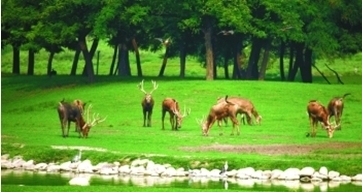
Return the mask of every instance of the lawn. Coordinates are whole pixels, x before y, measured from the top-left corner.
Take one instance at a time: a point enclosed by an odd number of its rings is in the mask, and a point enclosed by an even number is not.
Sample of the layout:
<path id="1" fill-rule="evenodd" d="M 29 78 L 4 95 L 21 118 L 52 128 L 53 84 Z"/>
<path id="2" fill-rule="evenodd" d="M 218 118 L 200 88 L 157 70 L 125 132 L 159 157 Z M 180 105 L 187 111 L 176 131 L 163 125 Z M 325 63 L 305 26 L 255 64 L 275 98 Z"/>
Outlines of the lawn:
<path id="1" fill-rule="evenodd" d="M 36 55 L 35 76 L 11 75 L 11 51 L 8 47 L 2 50 L 1 105 L 1 154 L 21 155 L 26 159 L 33 159 L 37 162 L 66 162 L 79 152 L 73 147 L 89 147 L 90 150 L 83 151 L 83 158 L 91 160 L 93 164 L 100 162 L 115 162 L 128 163 L 136 158 L 147 158 L 159 163 L 169 163 L 176 167 L 211 168 L 220 168 L 227 159 L 230 169 L 248 167 L 264 170 L 311 166 L 318 170 L 323 165 L 347 175 L 361 174 L 362 166 L 362 135 L 360 127 L 362 110 L 362 71 L 354 72 L 354 68 L 358 67 L 362 54 L 358 54 L 346 60 L 339 59 L 332 63 L 324 60 L 318 60 L 317 65 L 333 84 L 328 85 L 313 68 L 314 84 L 299 83 L 299 78 L 294 82 L 279 82 L 277 59 L 268 65 L 267 81 L 245 81 L 223 80 L 223 69 L 218 68 L 218 79 L 214 81 L 204 81 L 205 71 L 195 57 L 188 57 L 185 80 L 178 78 L 179 62 L 177 58 L 169 59 L 163 79 L 157 77 L 162 59 L 163 50 L 156 52 L 140 51 L 144 78 L 108 76 L 112 50 L 102 42 L 99 48 L 100 52 L 99 73 L 96 77 L 96 83 L 88 84 L 86 76 L 68 76 L 74 53 L 68 50 L 55 56 L 54 66 L 59 75 L 51 77 L 45 76 L 47 55 L 43 50 Z M 217 98 L 225 95 L 246 97 L 252 101 L 263 119 L 260 126 L 241 125 L 241 135 L 231 136 L 231 125 L 224 127 L 222 137 L 218 128 L 215 124 L 207 137 L 202 136 L 201 128 L 195 120 L 207 115 L 211 106 L 216 103 Z M 80 99 L 93 106 L 92 112 L 98 113 L 103 117 L 107 116 L 107 120 L 91 129 L 89 139 L 79 139 L 72 123 L 69 138 L 62 138 L 56 106 L 61 99 L 69 101 Z M 333 96 L 341 96 L 346 93 L 352 93 L 344 100 L 345 108 L 342 120 L 342 131 L 336 131 L 332 139 L 327 138 L 326 130 L 318 129 L 316 138 L 305 137 L 310 128 L 306 111 L 308 100 L 316 99 L 326 105 Z M 191 114 L 184 119 L 182 127 L 179 131 L 172 131 L 166 115 L 166 130 L 161 130 L 161 101 L 167 97 L 172 97 L 178 100 L 181 107 L 191 108 Z M 146 92 L 152 88 L 151 79 L 159 83 L 159 87 L 153 94 L 155 102 L 152 127 L 143 127 L 141 100 L 144 95 L 136 86 L 144 79 Z M 325 66 L 325 62 L 340 73 L 344 85 L 338 84 L 333 74 Z M 26 52 L 21 53 L 21 73 L 26 74 Z M 3 191 L 16 191 L 16 186 L 2 186 Z M 137 71 L 132 57 L 131 57 L 132 75 Z M 32 190 L 47 189 L 47 187 L 29 187 L 25 190 Z M 133 186 L 123 190 L 134 190 Z M 149 191 L 158 191 L 162 189 L 156 188 Z M 92 186 L 94 191 L 101 188 Z M 66 187 L 54 191 L 70 189 Z M 77 74 L 82 73 L 79 67 Z M 107 190 L 112 188 L 106 185 Z M 79 66 L 83 65 L 81 60 Z"/>

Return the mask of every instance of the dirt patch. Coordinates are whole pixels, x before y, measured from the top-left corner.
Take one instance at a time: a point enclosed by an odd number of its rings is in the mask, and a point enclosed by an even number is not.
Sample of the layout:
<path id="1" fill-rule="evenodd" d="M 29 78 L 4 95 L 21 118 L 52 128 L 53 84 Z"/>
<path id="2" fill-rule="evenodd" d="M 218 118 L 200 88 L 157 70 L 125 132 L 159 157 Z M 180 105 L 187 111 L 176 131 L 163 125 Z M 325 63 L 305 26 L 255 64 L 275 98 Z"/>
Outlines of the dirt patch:
<path id="1" fill-rule="evenodd" d="M 285 154 L 294 155 L 301 155 L 310 153 L 319 150 L 324 150 L 329 149 L 333 150 L 353 148 L 362 148 L 362 143 L 335 142 L 331 143 L 313 144 L 303 144 L 285 145 L 281 144 L 263 145 L 226 145 L 216 144 L 208 146 L 194 147 L 182 147 L 179 149 L 183 150 L 195 152 L 214 151 L 222 152 L 239 153 L 250 153 L 268 155 L 281 155 Z"/>

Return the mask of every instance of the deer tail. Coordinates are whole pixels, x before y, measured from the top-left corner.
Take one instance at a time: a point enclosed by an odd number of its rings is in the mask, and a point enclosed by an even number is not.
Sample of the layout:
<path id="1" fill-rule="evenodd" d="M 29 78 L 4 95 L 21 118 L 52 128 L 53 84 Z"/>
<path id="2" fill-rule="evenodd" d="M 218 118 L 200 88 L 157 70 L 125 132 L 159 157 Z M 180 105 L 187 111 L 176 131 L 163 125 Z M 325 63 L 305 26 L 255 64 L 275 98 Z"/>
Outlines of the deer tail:
<path id="1" fill-rule="evenodd" d="M 343 95 L 342 99 L 343 99 L 347 96 L 352 94 L 351 93 L 347 93 Z"/>

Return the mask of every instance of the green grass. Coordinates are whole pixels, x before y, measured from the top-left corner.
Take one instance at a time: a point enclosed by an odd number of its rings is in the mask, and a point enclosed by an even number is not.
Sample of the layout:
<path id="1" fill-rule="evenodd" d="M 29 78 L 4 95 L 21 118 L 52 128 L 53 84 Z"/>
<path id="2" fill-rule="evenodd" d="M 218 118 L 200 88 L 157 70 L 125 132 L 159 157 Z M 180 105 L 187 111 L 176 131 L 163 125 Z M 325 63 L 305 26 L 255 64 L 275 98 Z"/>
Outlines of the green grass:
<path id="1" fill-rule="evenodd" d="M 26 159 L 34 159 L 38 162 L 42 161 L 51 162 L 62 162 L 70 159 L 77 152 L 73 150 L 54 150 L 49 146 L 83 146 L 103 148 L 108 152 L 85 151 L 83 157 L 91 159 L 94 163 L 102 161 L 118 161 L 125 163 L 139 157 L 152 159 L 160 163 L 170 163 L 175 166 L 193 166 L 196 160 L 202 162 L 195 167 L 220 167 L 225 159 L 229 160 L 230 168 L 238 168 L 250 166 L 260 169 L 267 169 L 312 166 L 318 169 L 321 165 L 348 174 L 356 174 L 362 170 L 360 150 L 353 148 L 340 149 L 336 150 L 330 148 L 317 150 L 308 154 L 294 155 L 290 154 L 274 155 L 266 155 L 251 153 L 240 153 L 213 151 L 186 151 L 180 147 L 189 147 L 208 146 L 216 144 L 241 145 L 301 144 L 303 145 L 342 142 L 351 142 L 361 144 L 362 136 L 360 126 L 362 109 L 360 106 L 362 97 L 361 84 L 337 85 L 244 81 L 230 81 L 222 80 L 214 81 L 192 80 L 179 80 L 175 78 L 153 78 L 160 85 L 153 95 L 156 101 L 153 118 L 153 126 L 149 128 L 142 127 L 142 115 L 140 102 L 143 96 L 136 86 L 141 79 L 134 78 L 122 79 L 115 77 L 99 77 L 98 82 L 90 85 L 81 77 L 58 76 L 49 78 L 45 76 L 4 76 L 2 80 L 2 118 L 1 123 L 2 149 L 1 154 L 8 153 L 12 155 L 22 154 Z M 219 137 L 219 131 L 216 125 L 211 129 L 209 137 L 203 137 L 200 128 L 195 119 L 206 115 L 218 96 L 227 95 L 234 96 L 242 96 L 252 100 L 263 119 L 261 126 L 241 126 L 241 136 L 230 136 L 231 126 L 224 128 L 224 135 Z M 70 130 L 70 137 L 65 139 L 61 137 L 60 125 L 56 110 L 57 103 L 63 98 L 67 100 L 80 99 L 92 105 L 94 112 L 109 116 L 105 122 L 91 129 L 89 139 L 79 139 L 73 124 Z M 348 92 L 353 94 L 345 99 L 345 110 L 342 121 L 343 130 L 335 132 L 334 138 L 328 139 L 325 131 L 319 129 L 316 138 L 308 138 L 304 136 L 309 129 L 309 122 L 306 113 L 307 102 L 311 99 L 317 99 L 326 104 L 331 97 L 341 95 Z M 166 121 L 166 130 L 161 131 L 161 100 L 166 97 L 174 97 L 179 101 L 182 107 L 186 106 L 192 109 L 190 116 L 186 117 L 180 131 L 172 131 L 168 121 Z M 151 86 L 150 79 L 146 77 L 144 89 L 149 90 Z"/>
<path id="2" fill-rule="evenodd" d="M 113 51 L 102 42 L 99 47 L 100 52 L 99 73 L 94 84 L 88 84 L 85 76 L 68 77 L 74 53 L 68 50 L 55 56 L 54 67 L 60 75 L 49 78 L 45 74 L 48 54 L 43 51 L 36 54 L 35 76 L 11 75 L 11 50 L 8 46 L 2 50 L 1 67 L 2 74 L 1 83 L 1 154 L 22 155 L 26 159 L 33 159 L 37 162 L 62 162 L 67 161 L 76 154 L 76 150 L 66 150 L 52 149 L 51 146 L 85 146 L 106 149 L 106 152 L 84 151 L 82 157 L 90 159 L 93 163 L 118 161 L 122 163 L 128 163 L 136 158 L 148 158 L 158 163 L 170 163 L 176 167 L 193 167 L 220 168 L 226 159 L 231 169 L 251 166 L 257 169 L 268 169 L 311 166 L 318 169 L 321 165 L 348 175 L 360 173 L 362 169 L 360 147 L 319 149 L 306 154 L 296 154 L 266 155 L 262 154 L 212 151 L 186 151 L 181 147 L 196 147 L 222 144 L 234 146 L 269 145 L 277 144 L 290 145 L 330 144 L 351 142 L 362 146 L 361 122 L 362 82 L 361 70 L 355 75 L 352 71 L 355 66 L 359 66 L 362 54 L 358 54 L 347 60 L 337 60 L 329 65 L 341 74 L 344 85 L 338 85 L 335 76 L 324 66 L 325 60 L 317 61 L 317 65 L 333 84 L 328 86 L 314 69 L 314 84 L 279 82 L 278 61 L 270 62 L 267 72 L 267 81 L 230 81 L 226 80 L 204 81 L 205 70 L 195 58 L 188 57 L 186 69 L 186 79 L 178 78 L 179 62 L 177 58 L 168 60 L 164 78 L 157 78 L 162 60 L 162 50 L 156 53 L 141 50 L 141 58 L 146 90 L 152 89 L 150 80 L 156 80 L 160 87 L 152 94 L 156 100 L 153 118 L 153 125 L 150 129 L 142 127 L 141 101 L 143 94 L 137 89 L 137 85 L 142 79 L 137 77 L 121 78 L 117 76 L 107 77 Z M 216 125 L 211 129 L 209 137 L 203 137 L 195 119 L 206 115 L 217 98 L 224 95 L 241 96 L 252 100 L 263 119 L 261 126 L 241 126 L 241 136 L 230 136 L 231 126 L 224 128 L 224 135 L 220 136 Z M 79 139 L 73 124 L 70 130 L 70 137 L 66 139 L 62 138 L 56 106 L 64 97 L 66 100 L 81 99 L 94 106 L 93 111 L 109 117 L 105 122 L 91 129 L 89 139 Z M 345 99 L 345 109 L 342 120 L 343 130 L 335 132 L 334 138 L 328 140 L 326 132 L 319 129 L 316 138 L 306 138 L 304 134 L 310 130 L 306 109 L 307 102 L 311 99 L 317 99 L 326 104 L 331 97 L 341 95 L 348 92 L 353 93 Z M 185 118 L 181 131 L 172 132 L 166 116 L 166 131 L 161 131 L 161 100 L 166 97 L 174 97 L 179 101 L 182 107 L 186 105 L 192 109 L 190 116 Z M 27 186 L 20 189 L 28 191 L 79 191 L 81 188 L 65 187 L 53 187 Z M 27 52 L 21 52 L 21 75 L 26 73 Z M 91 186 L 91 190 L 95 191 L 112 189 L 112 186 Z M 20 190 L 18 186 L 10 186 L 2 185 L 2 191 Z M 137 74 L 133 55 L 131 59 L 132 75 Z M 77 74 L 80 74 L 84 62 L 80 60 Z M 223 70 L 218 68 L 218 76 L 223 79 Z M 123 191 L 134 191 L 135 187 L 125 187 Z M 164 188 L 143 189 L 141 190 L 160 191 Z"/>

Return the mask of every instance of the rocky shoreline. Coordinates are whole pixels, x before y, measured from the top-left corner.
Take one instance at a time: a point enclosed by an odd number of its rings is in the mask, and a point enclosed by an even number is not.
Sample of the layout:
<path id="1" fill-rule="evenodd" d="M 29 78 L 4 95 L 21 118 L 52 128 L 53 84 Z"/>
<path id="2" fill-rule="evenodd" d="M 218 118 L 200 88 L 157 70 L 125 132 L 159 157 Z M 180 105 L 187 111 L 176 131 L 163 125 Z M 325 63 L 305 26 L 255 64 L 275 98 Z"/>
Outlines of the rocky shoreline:
<path id="1" fill-rule="evenodd" d="M 9 154 L 5 154 L 1 156 L 1 169 L 32 171 L 36 172 L 59 173 L 69 172 L 70 173 L 77 173 L 70 179 L 69 184 L 85 186 L 89 185 L 90 176 L 85 177 L 81 175 L 84 174 L 90 175 L 119 176 L 150 177 L 177 178 L 186 178 L 195 179 L 199 178 L 214 179 L 222 179 L 226 181 L 233 179 L 238 180 L 281 181 L 298 181 L 298 183 L 311 183 L 314 185 L 321 184 L 327 181 L 337 183 L 353 183 L 359 186 L 362 186 L 362 174 L 357 174 L 352 176 L 339 173 L 339 171 L 329 170 L 325 167 L 321 167 L 317 170 L 312 167 L 305 167 L 301 169 L 297 168 L 289 168 L 285 170 L 276 169 L 272 170 L 256 170 L 251 167 L 247 167 L 238 169 L 226 170 L 224 174 L 220 174 L 221 170 L 216 168 L 209 170 L 204 168 L 198 169 L 175 168 L 170 164 L 159 164 L 147 159 L 137 159 L 126 165 L 122 165 L 118 162 L 109 163 L 107 162 L 99 163 L 93 166 L 91 161 L 87 159 L 82 161 L 74 162 L 68 161 L 60 164 L 54 163 L 36 163 L 32 160 L 25 160 L 20 156 L 16 156 L 11 159 Z"/>

